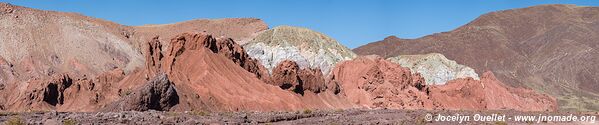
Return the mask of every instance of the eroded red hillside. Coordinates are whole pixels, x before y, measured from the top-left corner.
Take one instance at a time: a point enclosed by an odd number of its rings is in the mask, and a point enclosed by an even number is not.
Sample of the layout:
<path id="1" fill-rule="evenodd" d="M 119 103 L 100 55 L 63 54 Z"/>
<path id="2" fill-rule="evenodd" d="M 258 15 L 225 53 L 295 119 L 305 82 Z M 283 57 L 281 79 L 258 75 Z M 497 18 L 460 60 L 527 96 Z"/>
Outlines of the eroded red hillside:
<path id="1" fill-rule="evenodd" d="M 422 77 L 418 74 L 411 74 L 409 69 L 388 61 L 376 56 L 366 56 L 343 62 L 337 65 L 333 72 L 332 78 L 334 82 L 340 83 L 342 89 L 341 93 L 347 96 L 350 101 L 359 105 L 371 108 L 419 109 L 439 109 L 462 110 L 501 110 L 510 109 L 522 111 L 553 111 L 557 110 L 557 103 L 555 98 L 542 94 L 537 93 L 529 89 L 508 87 L 494 77 L 492 73 L 484 73 L 480 80 L 475 80 L 471 78 L 454 80 L 450 81 L 445 85 L 426 85 Z"/>

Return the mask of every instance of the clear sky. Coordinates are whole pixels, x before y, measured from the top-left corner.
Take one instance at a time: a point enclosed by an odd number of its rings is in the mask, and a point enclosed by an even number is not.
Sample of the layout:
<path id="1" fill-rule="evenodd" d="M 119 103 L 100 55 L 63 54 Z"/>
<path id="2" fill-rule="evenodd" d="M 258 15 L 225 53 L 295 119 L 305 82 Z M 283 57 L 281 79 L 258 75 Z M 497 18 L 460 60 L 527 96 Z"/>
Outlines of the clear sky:
<path id="1" fill-rule="evenodd" d="M 285 25 L 305 27 L 329 35 L 350 48 L 354 48 L 368 43 L 380 40 L 388 36 L 393 35 L 403 38 L 416 38 L 439 32 L 450 31 L 473 20 L 482 14 L 494 11 L 515 8 L 520 8 L 542 4 L 574 4 L 584 6 L 599 6 L 599 0 L 460 0 L 415 0 L 411 1 L 405 0 L 339 0 L 213 0 L 207 1 L 195 0 L 92 0 L 0 0 L 7 3 L 39 9 L 81 13 L 85 15 L 108 20 L 127 25 L 163 24 L 203 18 L 207 19 L 241 17 L 251 17 L 263 19 L 271 28 L 280 25 Z"/>

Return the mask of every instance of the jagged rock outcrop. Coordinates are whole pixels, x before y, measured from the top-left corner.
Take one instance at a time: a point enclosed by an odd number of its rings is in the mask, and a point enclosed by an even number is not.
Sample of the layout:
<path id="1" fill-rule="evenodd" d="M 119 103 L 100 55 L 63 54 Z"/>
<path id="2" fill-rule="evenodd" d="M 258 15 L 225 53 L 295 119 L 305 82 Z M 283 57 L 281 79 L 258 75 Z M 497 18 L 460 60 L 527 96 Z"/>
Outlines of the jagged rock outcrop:
<path id="1" fill-rule="evenodd" d="M 340 84 L 342 94 L 346 95 L 349 100 L 356 104 L 371 108 L 383 108 L 406 109 L 431 109 L 435 107 L 432 100 L 428 99 L 428 88 L 423 78 L 418 74 L 412 74 L 409 69 L 383 59 L 377 56 L 369 56 L 365 57 L 359 57 L 353 60 L 341 62 L 333 69 L 332 74 L 335 81 Z"/>
<path id="2" fill-rule="evenodd" d="M 599 69 L 599 54 L 599 25 L 599 7 L 568 5 L 540 5 L 531 7 L 493 12 L 482 15 L 473 21 L 452 31 L 434 34 L 415 39 L 401 39 L 391 36 L 381 41 L 367 44 L 353 50 L 360 55 L 378 54 L 386 58 L 401 55 L 406 55 L 434 53 L 440 53 L 451 59 L 473 68 L 480 74 L 485 71 L 493 71 L 498 79 L 512 86 L 525 86 L 541 92 L 546 92 L 558 98 L 561 109 L 575 111 L 599 111 Z"/>
<path id="3" fill-rule="evenodd" d="M 312 91 L 312 92 L 316 93 L 320 93 L 320 92 L 329 90 L 329 88 L 326 81 L 325 82 L 325 77 L 322 73 L 320 69 L 301 69 L 299 73 L 299 77 L 302 81 L 304 90 Z"/>
<path id="4" fill-rule="evenodd" d="M 243 45 L 247 50 L 248 54 L 253 58 L 257 59 L 271 72 L 281 61 L 290 60 L 296 62 L 302 70 L 304 68 L 321 69 L 323 74 L 327 75 L 337 62 L 354 58 L 356 55 L 347 48 L 343 46 L 333 39 L 323 34 L 304 28 L 285 26 L 280 26 L 265 31 L 256 36 L 254 39 Z"/>
<path id="5" fill-rule="evenodd" d="M 277 65 L 272 72 L 272 84 L 278 86 L 282 89 L 291 90 L 296 93 L 303 95 L 305 90 L 311 91 L 315 93 L 319 93 L 326 89 L 326 82 L 324 77 L 319 69 L 300 69 L 298 65 L 294 61 L 285 60 Z"/>
<path id="6" fill-rule="evenodd" d="M 64 104 L 65 93 L 63 92 L 73 84 L 73 80 L 69 76 L 65 74 L 61 74 L 61 75 L 56 76 L 52 79 L 42 84 L 41 85 L 41 89 L 35 89 L 30 93 L 30 97 L 34 99 L 31 101 L 38 102 L 44 102 L 50 105 L 54 106 Z"/>
<path id="7" fill-rule="evenodd" d="M 246 54 L 244 50 L 240 45 L 235 43 L 232 39 L 227 38 L 223 38 L 215 39 L 210 35 L 204 34 L 200 34 L 184 33 L 172 39 L 170 46 L 171 45 L 167 51 L 167 55 L 162 55 L 162 53 L 155 53 L 161 51 L 161 45 L 159 45 L 158 38 L 154 38 L 149 44 L 151 50 L 149 50 L 151 57 L 146 57 L 156 61 L 157 56 L 158 58 L 164 56 L 163 65 L 167 68 L 166 72 L 170 72 L 175 62 L 175 58 L 186 51 L 191 51 L 200 49 L 205 48 L 213 53 L 221 55 L 227 58 L 246 70 L 254 74 L 263 81 L 268 82 L 271 80 L 266 70 L 263 66 L 259 64 L 257 60 L 251 58 Z M 157 65 L 158 62 L 153 62 L 153 65 Z M 162 67 L 158 67 L 157 71 Z"/>
<path id="8" fill-rule="evenodd" d="M 292 90 L 297 93 L 302 93 L 303 95 L 303 88 L 301 83 L 301 79 L 299 77 L 299 67 L 295 62 L 286 60 L 280 63 L 279 64 L 274 70 L 273 68 L 272 75 L 273 85 L 278 86 L 282 89 L 288 89 Z"/>
<path id="9" fill-rule="evenodd" d="M 511 109 L 521 111 L 557 111 L 557 103 L 556 99 L 545 94 L 540 94 L 529 89 L 509 87 L 497 80 L 492 72 L 486 72 L 481 76 L 481 80 L 475 80 L 471 78 L 462 78 L 449 81 L 446 85 L 440 86 L 433 86 L 430 90 L 431 99 L 435 100 L 439 104 L 446 109 L 459 110 L 500 110 Z"/>
<path id="10" fill-rule="evenodd" d="M 397 63 L 404 67 L 410 68 L 413 73 L 417 73 L 421 74 L 429 85 L 443 85 L 447 81 L 459 78 L 465 78 L 470 77 L 476 80 L 479 80 L 478 74 L 472 68 L 459 64 L 452 60 L 447 59 L 444 55 L 437 53 L 429 53 L 431 54 L 415 55 L 402 55 L 394 57 L 388 58 L 386 59 L 392 62 Z"/>
<path id="11" fill-rule="evenodd" d="M 162 66 L 161 61 L 164 57 L 165 55 L 162 54 L 162 45 L 159 40 L 158 37 L 154 37 L 152 40 L 147 43 L 147 46 L 145 52 L 145 57 L 146 61 L 145 63 L 145 67 L 148 72 L 148 76 L 146 77 L 152 77 L 156 75 L 156 73 L 164 72 L 162 70 Z"/>
<path id="12" fill-rule="evenodd" d="M 114 85 L 124 78 L 124 71 L 120 69 L 115 69 L 115 70 L 103 73 L 92 79 L 89 79 L 88 76 L 79 76 L 67 74 L 57 74 L 48 79 L 32 80 L 26 82 L 22 85 L 18 84 L 7 84 L 6 89 L 0 92 L 0 96 L 3 97 L 3 110 L 14 111 L 46 111 L 50 110 L 67 111 L 94 111 L 115 100 L 112 99 L 118 94 L 112 90 L 115 90 Z"/>
<path id="13" fill-rule="evenodd" d="M 417 73 L 413 75 L 409 69 L 376 56 L 368 56 L 366 57 L 359 57 L 353 60 L 339 63 L 333 71 L 333 80 L 340 83 L 342 93 L 351 101 L 356 104 L 371 108 L 417 109 L 438 109 L 461 110 L 508 110 L 531 111 L 557 111 L 557 102 L 554 98 L 544 94 L 540 94 L 529 89 L 508 87 L 494 77 L 492 73 L 484 73 L 480 80 L 475 80 L 469 77 L 449 81 L 444 85 L 426 85 L 423 78 Z"/>
<path id="14" fill-rule="evenodd" d="M 284 90 L 277 86 L 270 85 L 270 80 L 263 79 L 271 77 L 264 74 L 261 80 L 256 73 L 266 72 L 266 70 L 251 70 L 254 69 L 265 69 L 256 66 L 262 66 L 257 61 L 249 58 L 241 47 L 230 39 L 223 38 L 215 39 L 210 35 L 202 33 L 185 33 L 171 39 L 168 48 L 164 49 L 161 54 L 153 52 L 160 52 L 158 47 L 159 39 L 155 39 L 147 44 L 146 60 L 154 60 L 155 62 L 149 64 L 146 71 L 141 71 L 131 75 L 126 80 L 120 82 L 130 83 L 133 81 L 143 81 L 144 77 L 151 76 L 146 74 L 157 74 L 160 72 L 165 72 L 176 87 L 180 102 L 169 110 L 175 111 L 190 110 L 227 111 L 247 111 L 298 110 L 308 108 L 317 108 L 321 109 L 338 108 L 347 108 L 356 106 L 344 99 L 331 93 L 314 93 L 317 91 L 304 91 L 303 95 L 297 94 L 291 91 Z M 313 71 L 304 73 L 300 71 L 299 74 L 310 74 L 294 76 L 308 81 L 312 78 L 302 78 L 308 76 L 313 76 Z M 306 83 L 306 90 L 312 90 L 311 85 Z"/>
<path id="15" fill-rule="evenodd" d="M 177 91 L 172 82 L 168 78 L 167 74 L 157 74 L 156 76 L 139 88 L 129 93 L 124 97 L 118 101 L 115 102 L 110 106 L 102 110 L 109 111 L 145 111 L 150 110 L 165 111 L 169 111 L 171 108 L 179 103 L 179 96 L 177 95 Z"/>

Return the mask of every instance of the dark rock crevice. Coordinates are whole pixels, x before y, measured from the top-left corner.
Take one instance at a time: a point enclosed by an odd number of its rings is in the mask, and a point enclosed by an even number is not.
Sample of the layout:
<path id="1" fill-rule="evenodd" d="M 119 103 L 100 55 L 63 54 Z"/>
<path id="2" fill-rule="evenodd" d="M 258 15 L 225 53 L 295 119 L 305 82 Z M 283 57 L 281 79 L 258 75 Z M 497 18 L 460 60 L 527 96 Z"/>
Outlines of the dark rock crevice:
<path id="1" fill-rule="evenodd" d="M 43 90 L 43 101 L 51 105 L 55 106 L 58 104 L 63 104 L 64 100 L 64 91 L 68 88 L 73 84 L 73 80 L 67 75 L 62 75 L 59 80 L 49 82 L 47 85 Z"/>
<path id="2" fill-rule="evenodd" d="M 177 93 L 177 90 L 166 74 L 160 73 L 144 85 L 125 97 L 104 109 L 106 111 L 145 111 L 150 110 L 165 111 L 169 111 L 173 107 L 179 103 L 179 97 Z"/>

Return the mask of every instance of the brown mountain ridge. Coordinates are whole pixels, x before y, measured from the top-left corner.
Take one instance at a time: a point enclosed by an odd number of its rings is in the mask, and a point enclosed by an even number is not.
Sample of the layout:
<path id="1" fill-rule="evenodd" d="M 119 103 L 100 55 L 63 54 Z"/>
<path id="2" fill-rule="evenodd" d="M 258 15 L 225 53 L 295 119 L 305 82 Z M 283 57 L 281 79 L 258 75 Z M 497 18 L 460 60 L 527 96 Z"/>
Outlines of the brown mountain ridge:
<path id="1" fill-rule="evenodd" d="M 487 71 L 493 71 L 499 80 L 515 86 L 529 87 L 538 91 L 556 96 L 559 101 L 560 109 L 571 110 L 590 110 L 595 111 L 599 110 L 599 63 L 599 40 L 599 7 L 584 7 L 572 5 L 540 5 L 526 8 L 507 10 L 485 14 L 471 22 L 454 30 L 430 35 L 415 39 L 401 39 L 394 36 L 353 49 L 354 52 L 360 55 L 376 54 L 385 57 L 390 57 L 401 55 L 440 53 L 451 59 L 475 69 L 478 74 Z"/>

